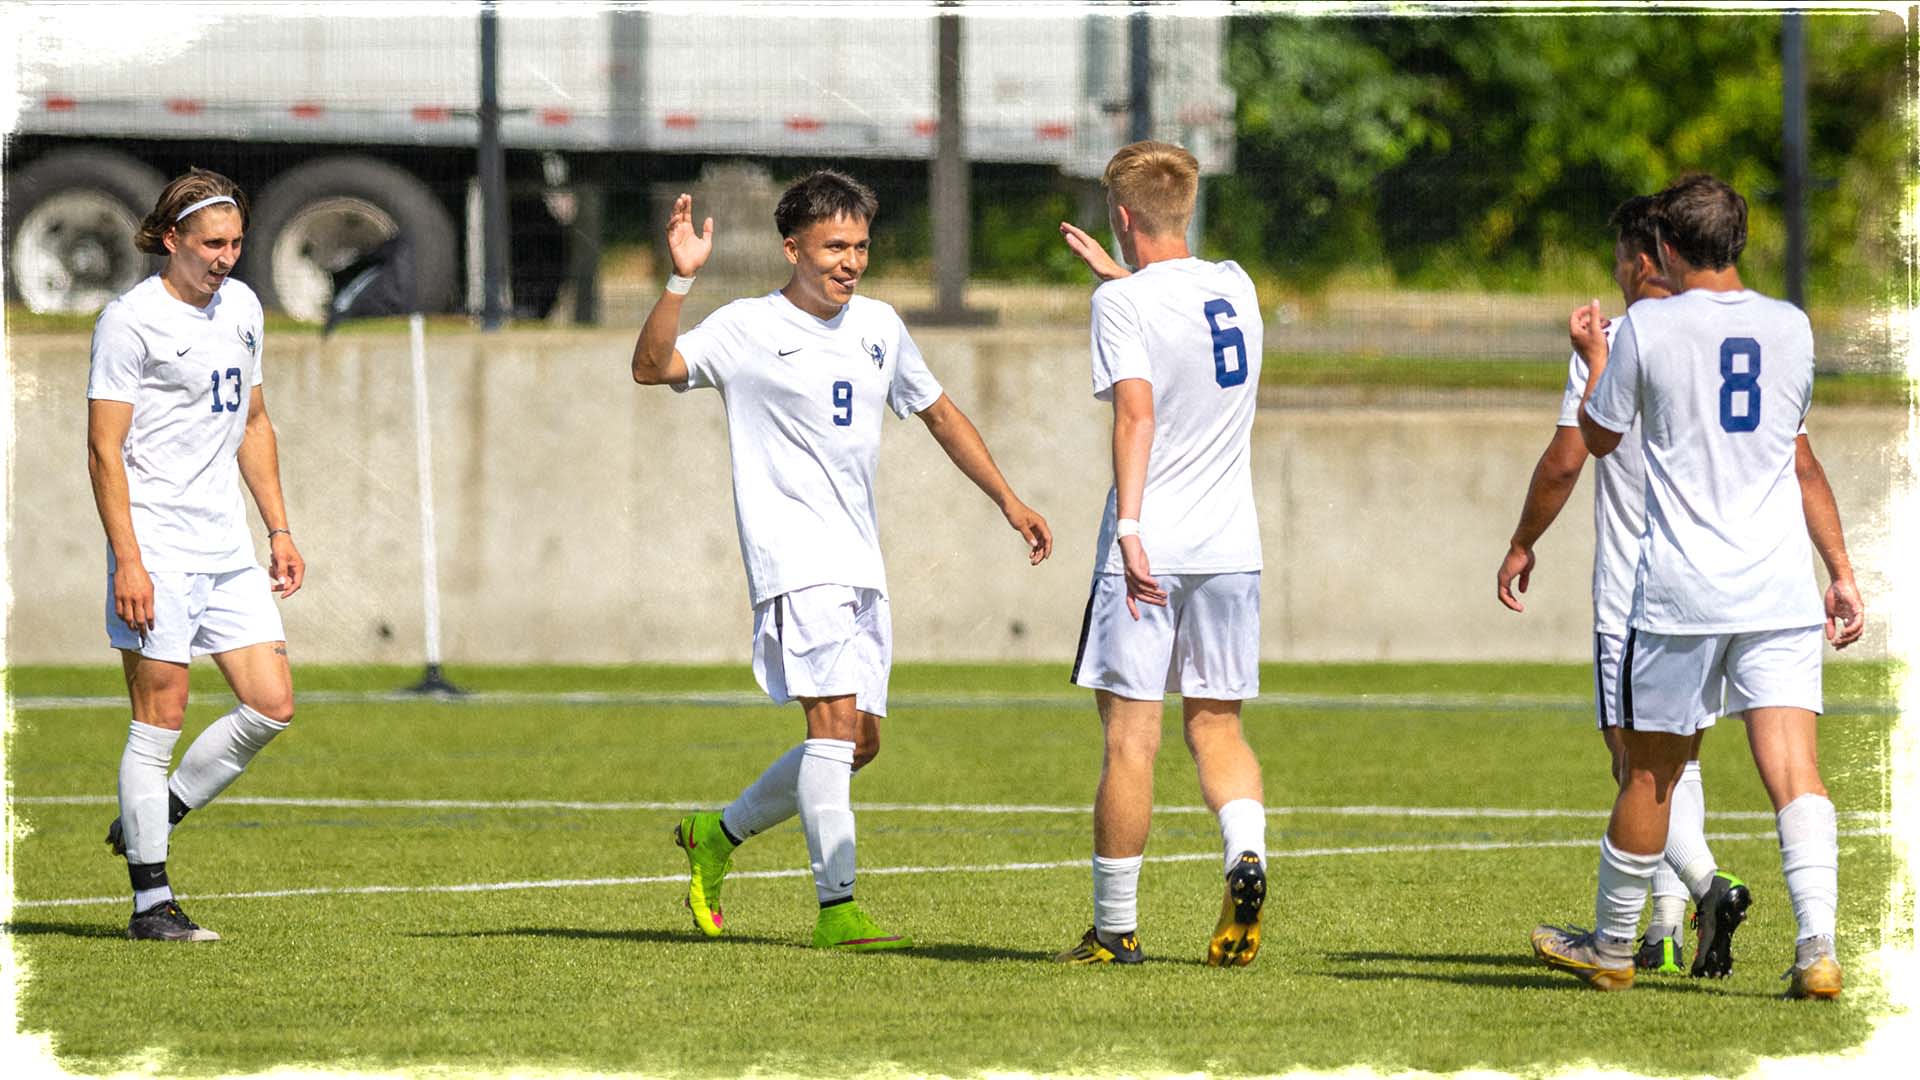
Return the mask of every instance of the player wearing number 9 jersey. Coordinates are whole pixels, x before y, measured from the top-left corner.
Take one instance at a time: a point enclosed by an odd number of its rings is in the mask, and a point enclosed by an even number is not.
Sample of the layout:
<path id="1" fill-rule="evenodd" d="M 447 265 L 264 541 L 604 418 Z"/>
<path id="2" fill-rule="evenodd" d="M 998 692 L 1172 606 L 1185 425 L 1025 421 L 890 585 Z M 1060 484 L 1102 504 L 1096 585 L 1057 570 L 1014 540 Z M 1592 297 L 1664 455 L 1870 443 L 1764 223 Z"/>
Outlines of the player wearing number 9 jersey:
<path id="1" fill-rule="evenodd" d="M 1627 770 L 1601 850 L 1595 931 L 1583 936 L 1545 925 L 1534 930 L 1534 950 L 1543 961 L 1609 990 L 1632 985 L 1631 938 L 1666 841 L 1671 797 L 1695 733 L 1722 711 L 1742 714 L 1762 780 L 1776 811 L 1785 878 L 1799 928 L 1788 996 L 1832 998 L 1841 990 L 1833 939 L 1837 901 L 1837 837 L 1834 807 L 1820 778 L 1815 751 L 1817 714 L 1821 711 L 1821 623 L 1838 645 L 1863 615 L 1849 567 L 1829 565 L 1832 582 L 1824 605 L 1810 574 L 1812 554 L 1796 461 L 1796 438 L 1811 401 L 1814 346 L 1808 320 L 1797 308 L 1743 288 L 1735 262 L 1746 241 L 1746 201 L 1731 188 L 1710 176 L 1687 177 L 1658 195 L 1654 223 L 1661 273 L 1679 292 L 1632 305 L 1608 350 L 1595 305 L 1574 313 L 1571 337 L 1593 372 L 1579 417 L 1583 438 L 1594 455 L 1612 454 L 1637 417 L 1644 435 L 1647 522 L 1642 537 L 1618 692 Z"/>
<path id="2" fill-rule="evenodd" d="M 891 625 L 873 493 L 883 412 L 918 416 L 957 467 L 995 501 L 1037 565 L 1052 549 L 1047 523 L 1013 494 L 976 430 L 933 377 L 897 314 L 887 304 L 853 295 L 868 262 L 869 226 L 878 206 L 870 188 L 841 173 L 822 169 L 794 183 L 781 197 L 774 216 L 793 275 L 781 290 L 725 305 L 687 334 L 676 336 L 682 299 L 712 250 L 713 220 L 695 234 L 689 195 L 678 196 L 667 230 L 674 272 L 636 341 L 631 368 L 636 383 L 720 390 L 728 422 L 736 519 L 755 617 L 753 665 L 757 681 L 776 703 L 800 702 L 808 736 L 778 758 L 724 810 L 683 816 L 673 835 L 690 862 L 687 904 L 699 932 L 715 937 L 724 931 L 719 895 L 736 845 L 797 814 L 808 842 L 819 908 L 813 939 L 815 947 L 865 950 L 905 948 L 911 939 L 882 931 L 853 901 L 855 862 L 849 778 L 877 755 L 891 660 Z"/>
<path id="3" fill-rule="evenodd" d="M 105 307 L 94 328 L 88 391 L 89 476 L 108 545 L 106 624 L 110 644 L 121 652 L 133 712 L 119 773 L 119 815 L 108 828 L 107 844 L 126 859 L 135 902 L 127 933 L 138 940 L 201 941 L 219 936 L 192 923 L 173 898 L 166 867 L 170 828 L 232 784 L 257 751 L 289 725 L 293 712 L 291 677 L 281 620 L 272 598 L 296 593 L 306 570 L 289 531 L 278 471 L 277 443 L 261 389 L 262 311 L 251 289 L 228 276 L 240 254 L 247 218 L 246 198 L 232 180 L 197 168 L 169 183 L 135 236 L 140 250 L 165 257 L 163 268 Z M 239 704 L 200 733 L 168 776 L 188 700 L 190 660 L 211 654 Z M 244 480 L 268 530 L 269 569 L 258 566 L 240 490 Z"/>
<path id="4" fill-rule="evenodd" d="M 1227 890 L 1205 959 L 1214 965 L 1245 965 L 1257 954 L 1265 886 L 1261 771 L 1240 729 L 1241 702 L 1258 695 L 1260 546 L 1250 467 L 1250 446 L 1262 353 L 1262 323 L 1254 285 L 1238 265 L 1193 258 L 1185 242 L 1199 180 L 1197 159 L 1178 145 L 1142 141 L 1120 149 L 1105 171 L 1110 223 L 1133 273 L 1121 268 L 1083 230 L 1062 224 L 1067 243 L 1103 281 L 1091 304 L 1092 389 L 1114 407 L 1112 484 L 1096 547 L 1095 572 L 1071 680 L 1093 690 L 1104 730 L 1105 758 L 1094 807 L 1094 926 L 1057 959 L 1072 964 L 1140 961 L 1136 896 L 1152 804 L 1152 774 L 1165 692 L 1181 693 L 1187 742 L 1196 761 L 1203 797 L 1220 822 Z"/>

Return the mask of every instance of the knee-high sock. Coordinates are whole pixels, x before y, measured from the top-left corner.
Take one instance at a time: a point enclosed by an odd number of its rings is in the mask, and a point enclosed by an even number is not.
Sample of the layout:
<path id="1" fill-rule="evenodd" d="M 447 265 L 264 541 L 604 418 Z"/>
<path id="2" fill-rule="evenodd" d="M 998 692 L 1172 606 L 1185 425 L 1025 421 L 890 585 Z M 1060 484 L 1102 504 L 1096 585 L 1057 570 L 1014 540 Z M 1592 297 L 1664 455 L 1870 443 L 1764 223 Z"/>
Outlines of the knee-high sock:
<path id="1" fill-rule="evenodd" d="M 1673 790 L 1667 843 L 1664 853 L 1664 865 L 1677 876 L 1693 899 L 1705 897 L 1718 866 L 1704 834 L 1706 812 L 1699 763 L 1691 760 L 1686 765 Z M 1654 892 L 1657 899 L 1663 893 L 1657 876 Z"/>
<path id="2" fill-rule="evenodd" d="M 1096 855 L 1092 859 L 1094 890 L 1094 925 L 1099 932 L 1109 937 L 1134 931 L 1138 928 L 1137 905 L 1137 888 L 1143 856 L 1109 858 Z"/>
<path id="3" fill-rule="evenodd" d="M 850 785 L 854 743 L 845 740 L 809 739 L 802 744 L 804 748 L 797 772 L 797 809 L 806 835 L 819 902 L 824 904 L 852 897 L 855 874 L 855 825 L 850 803 Z"/>
<path id="4" fill-rule="evenodd" d="M 138 910 L 172 896 L 165 877 L 169 830 L 167 773 L 180 732 L 134 721 L 130 725 L 119 768 L 118 787 L 119 810 L 127 861 L 134 884 Z"/>
<path id="5" fill-rule="evenodd" d="M 1639 854 L 1620 851 L 1603 835 L 1596 902 L 1596 928 L 1604 941 L 1611 938 L 1611 943 L 1630 946 L 1635 934 L 1655 870 L 1662 858 L 1661 853 Z"/>
<path id="6" fill-rule="evenodd" d="M 232 711 L 216 720 L 191 743 L 169 781 L 169 788 L 188 809 L 198 809 L 219 795 L 241 774 L 258 751 L 290 725 L 268 718 L 245 704 L 240 704 Z"/>
<path id="7" fill-rule="evenodd" d="M 1837 903 L 1837 825 L 1834 805 L 1824 796 L 1809 794 L 1794 799 L 1777 816 L 1783 871 L 1798 927 L 1797 939 L 1834 935 Z"/>
<path id="8" fill-rule="evenodd" d="M 1264 809 L 1258 801 L 1248 798 L 1229 801 L 1218 812 L 1223 844 L 1224 872 L 1230 872 L 1241 852 L 1252 851 L 1264 863 L 1266 854 L 1264 840 L 1265 830 Z"/>
<path id="9" fill-rule="evenodd" d="M 737 843 L 765 831 L 798 813 L 798 793 L 799 773 L 806 746 L 804 742 L 792 747 L 772 763 L 722 811 L 722 826 Z"/>

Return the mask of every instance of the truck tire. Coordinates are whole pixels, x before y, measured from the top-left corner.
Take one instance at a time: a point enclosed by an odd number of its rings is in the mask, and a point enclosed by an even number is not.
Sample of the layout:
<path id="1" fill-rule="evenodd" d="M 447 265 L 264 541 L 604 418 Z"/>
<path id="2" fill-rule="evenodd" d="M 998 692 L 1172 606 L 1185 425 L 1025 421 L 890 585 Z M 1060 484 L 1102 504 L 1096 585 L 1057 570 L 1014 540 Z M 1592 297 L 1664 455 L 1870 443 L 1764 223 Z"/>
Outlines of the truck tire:
<path id="1" fill-rule="evenodd" d="M 71 149 L 52 152 L 9 174 L 6 183 L 6 293 L 36 312 L 93 313 L 159 268 L 160 260 L 137 251 L 132 240 L 140 222 L 150 212 L 167 180 L 159 171 L 122 153 L 99 149 Z"/>
<path id="2" fill-rule="evenodd" d="M 240 274 L 258 293 L 264 305 L 305 321 L 323 322 L 332 294 L 331 276 L 399 232 L 411 238 L 416 270 L 416 298 L 423 312 L 445 311 L 456 292 L 456 225 L 430 190 L 410 173 L 387 162 L 360 156 L 314 158 L 279 175 L 260 193 Z"/>

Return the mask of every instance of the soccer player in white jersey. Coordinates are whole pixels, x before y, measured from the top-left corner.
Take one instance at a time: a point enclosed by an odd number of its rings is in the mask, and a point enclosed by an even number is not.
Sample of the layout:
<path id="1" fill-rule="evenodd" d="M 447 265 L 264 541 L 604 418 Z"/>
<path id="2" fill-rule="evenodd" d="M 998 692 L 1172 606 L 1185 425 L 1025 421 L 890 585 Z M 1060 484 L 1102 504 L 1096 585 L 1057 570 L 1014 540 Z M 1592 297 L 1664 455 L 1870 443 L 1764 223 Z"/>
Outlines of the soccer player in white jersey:
<path id="1" fill-rule="evenodd" d="M 219 174 L 196 169 L 168 184 L 135 236 L 140 250 L 166 258 L 162 269 L 107 305 L 93 330 L 89 384 L 88 469 L 107 544 L 106 630 L 111 645 L 121 652 L 133 715 L 119 770 L 119 812 L 106 842 L 127 860 L 134 906 L 127 934 L 136 939 L 203 942 L 219 936 L 194 924 L 173 898 L 166 867 L 170 829 L 190 810 L 202 807 L 236 779 L 258 751 L 289 725 L 295 707 L 284 630 L 272 596 L 291 597 L 302 585 L 306 568 L 289 532 L 278 469 L 277 444 L 262 392 L 262 307 L 249 287 L 228 277 L 241 251 L 247 220 L 247 199 L 237 186 Z M 190 660 L 210 654 L 239 702 L 197 736 L 168 776 L 188 700 Z M 269 567 L 258 566 L 241 493 L 244 481 L 268 530 Z"/>
<path id="2" fill-rule="evenodd" d="M 1160 744 L 1163 697 L 1170 691 L 1182 694 L 1185 739 L 1197 765 L 1202 796 L 1221 824 L 1226 892 L 1205 960 L 1215 966 L 1246 965 L 1257 955 L 1266 883 L 1261 769 L 1241 731 L 1241 703 L 1258 695 L 1261 548 L 1252 490 L 1250 446 L 1262 352 L 1262 322 L 1254 285 L 1238 264 L 1192 257 L 1185 239 L 1198 185 L 1198 161 L 1182 147 L 1150 141 L 1126 145 L 1113 156 L 1103 175 L 1112 230 L 1133 273 L 1119 267 L 1086 232 L 1063 222 L 1064 239 L 1102 280 L 1091 300 L 1092 391 L 1114 409 L 1113 478 L 1097 543 L 1093 581 L 1072 680 L 1093 690 L 1104 733 L 1104 756 L 1094 812 L 1093 927 L 1057 960 L 1069 963 L 1139 963 L 1137 887 L 1152 807 L 1153 764 Z"/>
<path id="3" fill-rule="evenodd" d="M 1835 812 L 1819 774 L 1816 753 L 1817 716 L 1822 709 L 1821 626 L 1836 645 L 1856 635 L 1865 614 L 1849 567 L 1829 562 L 1830 584 L 1824 600 L 1810 573 L 1809 530 L 1838 532 L 1838 520 L 1809 520 L 1800 481 L 1799 434 L 1812 398 L 1813 340 L 1805 313 L 1743 287 L 1735 264 L 1746 240 L 1746 202 L 1715 178 L 1695 174 L 1659 194 L 1653 215 L 1659 272 L 1679 293 L 1633 304 L 1609 346 L 1596 302 L 1573 313 L 1570 337 L 1592 371 L 1578 417 L 1583 440 L 1596 457 L 1614 453 L 1637 418 L 1642 423 L 1647 512 L 1618 684 L 1625 773 L 1601 849 L 1594 930 L 1538 926 L 1531 936 L 1536 957 L 1601 989 L 1630 989 L 1634 975 L 1632 936 L 1666 846 L 1673 793 L 1700 729 L 1722 711 L 1742 714 L 1757 769 L 1776 811 L 1784 877 L 1799 929 L 1787 996 L 1833 999 L 1842 987 L 1834 946 L 1838 854 Z M 1844 552 L 1837 535 L 1817 542 L 1822 552 Z"/>
<path id="4" fill-rule="evenodd" d="M 884 931 L 854 903 L 855 831 L 849 791 L 850 776 L 877 755 L 891 661 L 891 621 L 873 502 L 882 413 L 918 416 L 955 465 L 996 503 L 1037 564 L 1051 552 L 1051 530 L 1006 483 L 977 431 L 935 380 L 899 317 L 889 305 L 854 294 L 868 263 L 869 227 L 879 204 L 870 189 L 845 174 L 822 169 L 790 185 L 776 206 L 775 221 L 793 273 L 784 288 L 724 305 L 687 334 L 677 334 L 683 296 L 712 251 L 713 219 L 695 234 L 689 195 L 676 199 L 667 232 L 674 271 L 636 341 L 631 370 L 636 383 L 720 390 L 727 416 L 737 524 L 755 618 L 753 666 L 757 681 L 776 703 L 801 703 L 807 738 L 780 756 L 723 811 L 689 813 L 673 832 L 691 867 L 687 903 L 699 932 L 716 937 L 724 928 L 720 891 L 735 846 L 798 813 L 808 844 L 819 907 L 813 946 L 863 951 L 909 947 L 909 937 Z"/>

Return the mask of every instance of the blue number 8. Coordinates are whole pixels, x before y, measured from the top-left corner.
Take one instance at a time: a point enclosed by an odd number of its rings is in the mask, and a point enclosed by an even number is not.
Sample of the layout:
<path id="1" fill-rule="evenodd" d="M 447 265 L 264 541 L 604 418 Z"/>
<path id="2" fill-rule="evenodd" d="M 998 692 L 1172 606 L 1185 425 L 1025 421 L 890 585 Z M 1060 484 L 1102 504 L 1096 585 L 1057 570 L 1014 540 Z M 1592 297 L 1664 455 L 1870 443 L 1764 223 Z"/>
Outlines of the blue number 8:
<path id="1" fill-rule="evenodd" d="M 852 426 L 852 384 L 847 381 L 835 381 L 832 386 L 832 404 L 839 412 L 831 419 L 835 426 Z"/>
<path id="2" fill-rule="evenodd" d="M 1723 379 L 1719 396 L 1719 420 L 1724 431 L 1731 433 L 1752 432 L 1758 428 L 1761 414 L 1761 397 L 1758 379 L 1761 369 L 1761 347 L 1755 339 L 1742 337 L 1725 339 L 1720 346 L 1720 368 Z M 1735 393 L 1744 393 L 1745 412 L 1737 416 L 1733 410 Z M 1734 357 L 1743 355 L 1747 358 L 1747 370 L 1737 371 L 1734 367 Z"/>
<path id="3" fill-rule="evenodd" d="M 1241 385 L 1246 381 L 1248 369 L 1244 336 L 1239 328 L 1231 326 L 1222 327 L 1217 320 L 1221 315 L 1233 316 L 1237 313 L 1226 299 L 1217 298 L 1207 302 L 1203 309 L 1211 332 L 1216 382 L 1222 389 Z M 1236 365 L 1230 368 L 1227 362 L 1227 353 L 1230 348 L 1238 353 Z"/>

